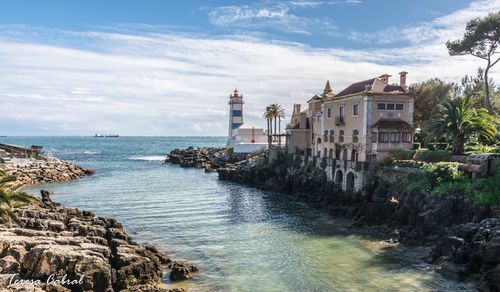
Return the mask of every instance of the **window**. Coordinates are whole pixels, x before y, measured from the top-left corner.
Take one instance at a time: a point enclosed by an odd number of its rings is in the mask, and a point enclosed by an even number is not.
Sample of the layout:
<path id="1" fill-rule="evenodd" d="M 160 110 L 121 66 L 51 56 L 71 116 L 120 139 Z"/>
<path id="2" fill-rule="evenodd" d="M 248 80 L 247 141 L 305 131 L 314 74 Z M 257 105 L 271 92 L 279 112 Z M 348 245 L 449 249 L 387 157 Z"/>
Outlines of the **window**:
<path id="1" fill-rule="evenodd" d="M 330 130 L 330 142 L 333 143 L 334 141 L 334 131 L 332 130 Z"/>
<path id="2" fill-rule="evenodd" d="M 389 110 L 394 110 L 395 108 L 395 104 L 391 103 L 389 103 L 386 105 L 386 109 Z"/>
<path id="3" fill-rule="evenodd" d="M 406 143 L 411 143 L 412 141 L 412 133 L 410 132 L 403 132 L 402 135 L 402 141 Z"/>
<path id="4" fill-rule="evenodd" d="M 353 107 L 353 114 L 354 116 L 358 116 L 359 112 L 359 104 L 354 104 Z"/>
<path id="5" fill-rule="evenodd" d="M 401 133 L 397 132 L 394 132 L 390 133 L 390 139 L 392 143 L 399 143 L 401 139 Z"/>
<path id="6" fill-rule="evenodd" d="M 328 140 L 328 130 L 325 130 L 324 133 L 324 141 L 327 142 Z"/>
<path id="7" fill-rule="evenodd" d="M 358 140 L 359 130 L 355 129 L 351 132 L 353 133 L 352 140 L 353 143 L 358 143 Z"/>
<path id="8" fill-rule="evenodd" d="M 399 103 L 397 104 L 396 105 L 396 110 L 403 110 L 403 104 Z"/>
<path id="9" fill-rule="evenodd" d="M 332 108 L 327 108 L 327 118 L 330 119 L 332 118 Z"/>
<path id="10" fill-rule="evenodd" d="M 389 141 L 389 132 L 379 132 L 378 137 L 379 144 L 380 143 L 388 143 Z"/>
<path id="11" fill-rule="evenodd" d="M 339 116 L 342 117 L 344 116 L 344 106 L 339 106 Z"/>
<path id="12" fill-rule="evenodd" d="M 339 133 L 339 142 L 344 142 L 344 130 L 340 130 Z"/>
<path id="13" fill-rule="evenodd" d="M 386 106 L 385 108 L 385 103 L 378 103 L 377 105 L 377 109 L 380 110 L 385 110 Z"/>
<path id="14" fill-rule="evenodd" d="M 372 143 L 376 143 L 377 141 L 377 132 L 372 132 Z"/>

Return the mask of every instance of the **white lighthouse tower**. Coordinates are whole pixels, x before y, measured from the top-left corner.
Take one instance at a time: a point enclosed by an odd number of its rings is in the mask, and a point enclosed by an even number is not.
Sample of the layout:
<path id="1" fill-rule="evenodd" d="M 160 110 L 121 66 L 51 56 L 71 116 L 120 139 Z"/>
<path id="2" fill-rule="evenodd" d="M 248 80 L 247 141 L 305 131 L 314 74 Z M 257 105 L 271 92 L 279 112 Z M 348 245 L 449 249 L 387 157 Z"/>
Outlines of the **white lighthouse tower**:
<path id="1" fill-rule="evenodd" d="M 243 123 L 243 95 L 239 94 L 238 90 L 236 88 L 233 93 L 234 94 L 230 94 L 228 103 L 230 107 L 229 120 L 229 131 L 227 145 L 229 147 L 234 147 L 235 137 L 238 129 Z"/>

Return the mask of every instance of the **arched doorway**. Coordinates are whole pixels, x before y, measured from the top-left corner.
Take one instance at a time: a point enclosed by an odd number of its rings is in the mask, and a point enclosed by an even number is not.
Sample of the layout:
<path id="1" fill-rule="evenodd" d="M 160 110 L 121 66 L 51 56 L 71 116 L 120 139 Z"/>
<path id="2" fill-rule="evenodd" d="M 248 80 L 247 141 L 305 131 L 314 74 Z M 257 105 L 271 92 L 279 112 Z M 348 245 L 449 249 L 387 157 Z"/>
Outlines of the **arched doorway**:
<path id="1" fill-rule="evenodd" d="M 354 161 L 358 161 L 358 154 L 356 150 L 354 148 L 351 152 L 351 160 Z"/>
<path id="2" fill-rule="evenodd" d="M 350 192 L 354 191 L 354 180 L 355 178 L 353 173 L 351 172 L 349 172 L 346 177 L 346 191 Z"/>
<path id="3" fill-rule="evenodd" d="M 337 185 L 342 186 L 343 176 L 342 172 L 341 170 L 337 170 L 335 177 L 335 182 Z"/>

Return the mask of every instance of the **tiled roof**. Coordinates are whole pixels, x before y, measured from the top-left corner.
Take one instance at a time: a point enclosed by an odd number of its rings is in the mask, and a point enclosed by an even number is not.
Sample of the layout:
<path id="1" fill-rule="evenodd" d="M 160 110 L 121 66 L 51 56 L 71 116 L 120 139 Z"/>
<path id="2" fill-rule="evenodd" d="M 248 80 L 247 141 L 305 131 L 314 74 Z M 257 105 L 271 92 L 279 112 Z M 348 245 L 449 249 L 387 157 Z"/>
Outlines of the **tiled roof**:
<path id="1" fill-rule="evenodd" d="M 373 79 L 370 79 L 351 84 L 351 85 L 346 88 L 337 94 L 336 97 L 338 97 L 348 95 L 365 91 L 365 86 L 368 85 L 372 85 L 375 79 L 376 78 L 371 78 Z"/>
<path id="2" fill-rule="evenodd" d="M 401 86 L 397 85 L 386 85 L 388 86 L 384 87 L 383 91 L 385 92 L 389 92 L 396 91 L 404 92 L 404 90 Z"/>
<path id="3" fill-rule="evenodd" d="M 393 129 L 410 129 L 412 128 L 410 124 L 405 121 L 399 120 L 395 120 L 381 119 L 375 123 L 372 127 L 373 128 Z"/>

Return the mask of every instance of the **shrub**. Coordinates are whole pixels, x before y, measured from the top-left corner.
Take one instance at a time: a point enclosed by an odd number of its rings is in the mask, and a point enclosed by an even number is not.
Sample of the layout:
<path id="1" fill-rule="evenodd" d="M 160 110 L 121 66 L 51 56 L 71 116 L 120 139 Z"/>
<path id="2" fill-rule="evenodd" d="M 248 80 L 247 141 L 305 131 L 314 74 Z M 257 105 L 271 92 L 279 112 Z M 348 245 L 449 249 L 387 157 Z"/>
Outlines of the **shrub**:
<path id="1" fill-rule="evenodd" d="M 435 162 L 448 161 L 450 158 L 450 152 L 445 150 L 438 150 L 434 151 L 426 150 L 418 150 L 415 155 L 415 159 L 419 161 L 430 162 Z"/>
<path id="2" fill-rule="evenodd" d="M 389 150 L 389 155 L 395 160 L 412 160 L 416 152 L 415 150 L 401 149 L 393 149 Z"/>
<path id="3" fill-rule="evenodd" d="M 493 207 L 500 207 L 500 193 L 498 189 L 500 186 L 500 169 L 496 171 L 494 176 L 492 177 L 477 179 L 472 182 L 476 191 L 474 197 L 474 201 L 478 203 Z"/>
<path id="4" fill-rule="evenodd" d="M 444 182 L 452 182 L 458 179 L 463 175 L 458 169 L 458 163 L 454 162 L 439 162 L 437 163 L 430 163 L 423 166 L 423 168 L 426 172 L 426 176 L 431 186 L 434 187 Z"/>
<path id="5" fill-rule="evenodd" d="M 391 165 L 392 166 L 402 167 L 411 168 L 422 168 L 426 163 L 424 162 L 412 160 L 402 160 L 398 161 L 393 161 Z"/>

